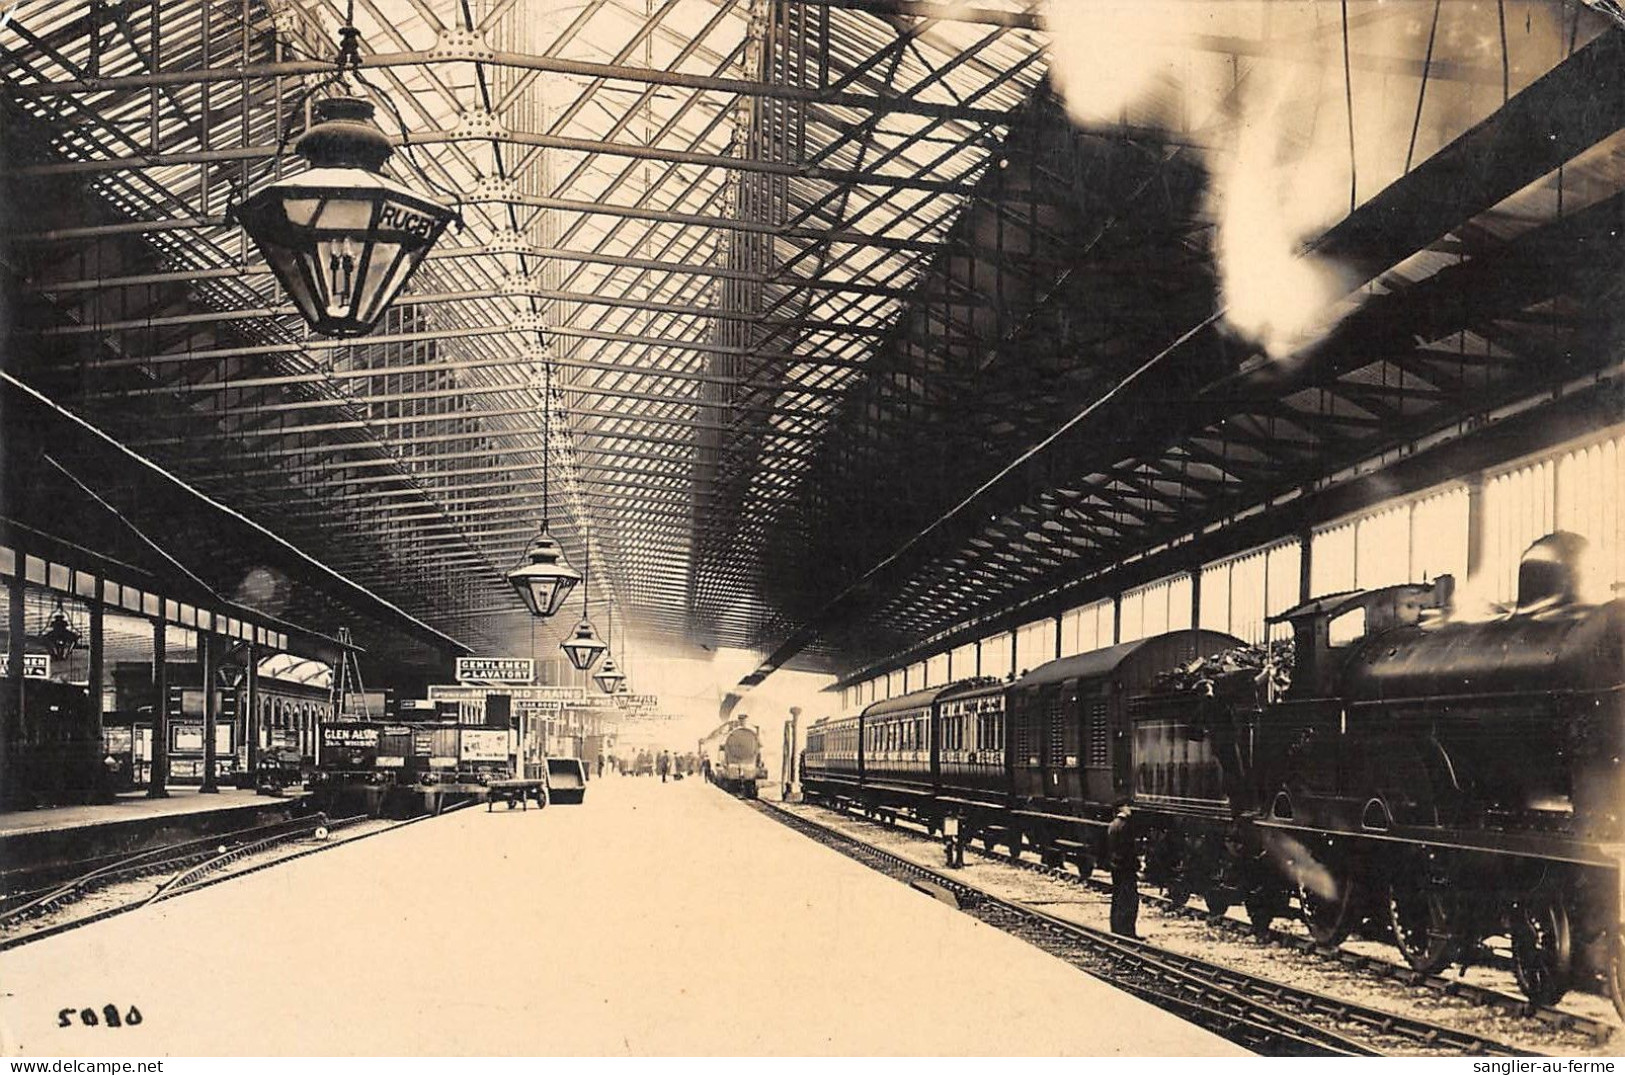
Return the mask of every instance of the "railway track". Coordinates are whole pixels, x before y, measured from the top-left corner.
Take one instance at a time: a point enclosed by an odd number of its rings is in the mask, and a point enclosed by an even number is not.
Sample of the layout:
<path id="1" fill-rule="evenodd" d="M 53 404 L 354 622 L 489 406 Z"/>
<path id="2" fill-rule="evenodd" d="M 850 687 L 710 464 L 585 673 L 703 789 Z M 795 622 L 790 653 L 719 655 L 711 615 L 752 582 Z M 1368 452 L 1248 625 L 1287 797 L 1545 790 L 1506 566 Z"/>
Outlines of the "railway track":
<path id="1" fill-rule="evenodd" d="M 1141 890 L 1141 899 L 1163 913 L 1203 923 L 1235 935 L 1289 950 L 1306 958 L 1335 963 L 1341 971 L 1353 973 L 1374 981 L 1394 983 L 1538 1023 L 1548 1029 L 1580 1035 L 1595 1045 L 1607 1042 L 1618 1029 L 1610 1022 L 1557 1008 L 1534 1005 L 1526 998 L 1443 974 L 1424 974 L 1403 963 L 1316 943 L 1312 938 L 1273 928 L 1262 930 L 1251 924 L 1171 899 L 1161 893 Z M 979 858 L 1082 886 L 1109 897 L 1111 884 L 1093 876 L 1081 876 L 1065 869 L 967 844 L 965 850 Z M 915 835 L 934 844 L 937 839 L 911 818 L 903 816 L 888 821 L 851 811 L 835 811 L 840 816 Z"/>
<path id="2" fill-rule="evenodd" d="M 768 801 L 751 802 L 756 810 L 874 869 L 952 904 L 978 919 L 1021 938 L 1083 970 L 1257 1053 L 1280 1056 L 1389 1055 L 1398 1052 L 1493 1056 L 1540 1055 L 1488 1038 L 1266 979 L 1059 918 L 1030 905 L 1013 901 L 885 850 Z"/>
<path id="3" fill-rule="evenodd" d="M 437 815 L 427 815 L 392 824 L 350 838 L 329 842 L 327 836 L 370 820 L 366 814 L 332 820 L 321 813 L 155 849 L 95 867 L 68 881 L 9 896 L 0 903 L 0 930 L 11 930 L 27 920 L 50 917 L 104 890 L 151 881 L 152 889 L 88 912 L 0 938 L 2 952 L 196 890 L 410 825 Z M 235 869 L 242 860 L 274 850 L 281 845 L 308 838 L 320 840 L 316 845 Z"/>

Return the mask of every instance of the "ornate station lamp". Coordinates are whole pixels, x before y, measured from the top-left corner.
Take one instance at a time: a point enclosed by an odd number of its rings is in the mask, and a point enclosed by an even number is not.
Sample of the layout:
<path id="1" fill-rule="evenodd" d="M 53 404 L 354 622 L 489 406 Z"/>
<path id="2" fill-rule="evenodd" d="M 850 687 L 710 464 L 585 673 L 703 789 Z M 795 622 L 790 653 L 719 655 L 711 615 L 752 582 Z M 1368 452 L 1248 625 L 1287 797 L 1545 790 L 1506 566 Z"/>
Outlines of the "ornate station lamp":
<path id="1" fill-rule="evenodd" d="M 38 639 L 46 645 L 50 657 L 56 660 L 66 659 L 81 644 L 82 634 L 74 628 L 67 615 L 63 601 L 59 598 L 43 632 Z"/>
<path id="2" fill-rule="evenodd" d="M 560 546 L 548 533 L 548 474 L 550 455 L 550 415 L 552 408 L 550 363 L 544 359 L 543 414 L 542 521 L 540 532 L 527 551 L 521 563 L 507 572 L 506 577 L 533 616 L 551 617 L 557 612 L 582 577 L 581 573 L 569 565 Z"/>
<path id="3" fill-rule="evenodd" d="M 615 694 L 620 686 L 624 684 L 626 677 L 617 666 L 612 655 L 607 654 L 607 645 L 602 667 L 592 678 L 601 691 L 607 695 Z M 609 633 L 613 638 L 613 603 L 609 610 Z"/>
<path id="4" fill-rule="evenodd" d="M 620 693 L 625 683 L 625 675 L 618 669 L 612 656 L 605 656 L 601 670 L 593 675 L 594 682 L 604 694 L 609 695 Z"/>
<path id="5" fill-rule="evenodd" d="M 598 637 L 596 631 L 587 614 L 588 591 L 587 581 L 590 577 L 591 557 L 590 534 L 587 543 L 582 590 L 583 595 L 582 608 L 583 614 L 573 633 L 560 647 L 574 668 L 582 672 L 590 669 L 607 650 L 609 645 Z"/>
<path id="6" fill-rule="evenodd" d="M 383 166 L 394 151 L 384 133 L 372 122 L 375 107 L 367 100 L 342 96 L 321 100 L 314 106 L 317 120 L 296 142 L 293 150 L 310 164 L 309 170 L 261 188 L 228 214 L 242 225 L 312 330 L 329 337 L 356 337 L 370 332 L 456 215 L 456 211 L 383 175 Z M 340 29 L 339 72 L 359 72 L 358 32 L 351 25 Z"/>

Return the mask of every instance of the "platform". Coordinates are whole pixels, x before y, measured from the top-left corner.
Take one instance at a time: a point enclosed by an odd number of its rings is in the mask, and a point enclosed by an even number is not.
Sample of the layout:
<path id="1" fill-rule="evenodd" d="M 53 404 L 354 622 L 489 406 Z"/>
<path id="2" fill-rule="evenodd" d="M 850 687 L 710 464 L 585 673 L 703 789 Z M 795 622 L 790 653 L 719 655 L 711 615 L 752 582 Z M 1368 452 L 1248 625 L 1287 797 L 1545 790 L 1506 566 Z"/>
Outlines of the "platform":
<path id="1" fill-rule="evenodd" d="M 266 824 L 290 817 L 303 794 L 281 797 L 261 796 L 251 790 L 223 789 L 217 794 L 200 794 L 194 787 L 171 788 L 168 798 L 149 798 L 142 792 L 124 793 L 108 804 L 62 806 L 0 813 L 0 886 L 6 890 L 56 878 L 52 872 L 58 865 L 75 863 L 98 856 L 131 854 L 155 847 Z"/>
<path id="2" fill-rule="evenodd" d="M 201 812 L 239 809 L 292 801 L 296 796 L 291 795 L 281 799 L 242 789 L 222 788 L 218 794 L 206 795 L 199 793 L 196 787 L 170 788 L 168 798 L 150 798 L 142 791 L 122 793 L 112 803 L 50 807 L 29 810 L 0 812 L 0 839 L 21 833 L 94 826 L 116 822 Z"/>
<path id="3" fill-rule="evenodd" d="M 784 828 L 699 780 L 668 783 L 625 777 L 594 780 L 584 805 L 524 811 L 465 809 L 1 954 L 0 1037 L 7 1055 L 649 1054 L 1037 1054 L 1234 1055 L 1237 1048 Z M 60 1029 L 58 1011 L 110 1004 L 141 1009 L 140 1026 Z"/>

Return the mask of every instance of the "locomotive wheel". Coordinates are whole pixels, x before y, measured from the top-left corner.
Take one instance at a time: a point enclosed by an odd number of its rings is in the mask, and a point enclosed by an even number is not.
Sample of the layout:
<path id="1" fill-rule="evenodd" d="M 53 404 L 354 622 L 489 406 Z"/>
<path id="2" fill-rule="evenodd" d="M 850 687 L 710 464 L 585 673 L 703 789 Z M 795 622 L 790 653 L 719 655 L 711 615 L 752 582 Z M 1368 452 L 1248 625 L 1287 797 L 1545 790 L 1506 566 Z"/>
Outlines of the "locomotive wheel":
<path id="1" fill-rule="evenodd" d="M 1233 904 L 1224 889 L 1214 886 L 1203 889 L 1201 895 L 1208 914 L 1211 918 L 1218 918 L 1223 917 Z"/>
<path id="2" fill-rule="evenodd" d="M 1337 947 L 1359 922 L 1363 897 L 1360 885 L 1350 876 L 1336 878 L 1335 892 L 1329 895 L 1318 894 L 1300 883 L 1297 890 L 1301 916 L 1315 943 L 1327 947 Z"/>
<path id="3" fill-rule="evenodd" d="M 1571 932 L 1567 910 L 1560 901 L 1544 894 L 1535 894 L 1513 906 L 1511 916 L 1514 972 L 1521 989 L 1532 1003 L 1547 1007 L 1559 1001 L 1572 985 L 1573 971 Z"/>
<path id="4" fill-rule="evenodd" d="M 1263 934 L 1270 930 L 1275 919 L 1287 915 L 1287 902 L 1285 894 L 1273 888 L 1257 888 L 1246 897 L 1244 903 L 1249 919 L 1256 933 Z"/>
<path id="5" fill-rule="evenodd" d="M 1463 941 L 1461 929 L 1451 896 L 1427 878 L 1412 876 L 1393 878 L 1388 891 L 1388 914 L 1394 942 L 1409 965 L 1419 972 L 1431 974 L 1443 969 L 1459 957 Z"/>

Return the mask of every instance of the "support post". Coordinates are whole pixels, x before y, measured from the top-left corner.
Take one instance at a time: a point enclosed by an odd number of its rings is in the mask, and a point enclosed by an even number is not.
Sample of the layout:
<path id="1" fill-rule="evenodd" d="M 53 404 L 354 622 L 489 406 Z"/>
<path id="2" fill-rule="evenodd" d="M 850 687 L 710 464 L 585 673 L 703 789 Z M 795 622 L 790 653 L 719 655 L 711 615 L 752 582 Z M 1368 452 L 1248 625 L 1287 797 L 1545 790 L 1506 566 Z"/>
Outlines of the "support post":
<path id="1" fill-rule="evenodd" d="M 17 574 L 7 579 L 8 613 L 7 667 L 4 701 L 0 705 L 0 789 L 11 789 L 12 796 L 0 796 L 0 807 L 8 805 L 7 798 L 21 798 L 15 794 L 20 774 L 18 761 L 13 755 L 14 730 L 21 727 L 24 696 L 24 639 L 26 631 L 25 612 L 25 583 L 21 573 L 25 558 L 20 552 L 17 557 Z"/>
<path id="2" fill-rule="evenodd" d="M 169 734 L 168 715 L 168 685 L 166 640 L 166 625 L 162 619 L 154 620 L 153 671 L 154 695 L 150 767 L 147 796 L 151 798 L 168 797 L 167 785 L 169 774 L 168 743 Z"/>
<path id="3" fill-rule="evenodd" d="M 781 763 L 782 783 L 782 800 L 788 802 L 800 801 L 797 765 L 797 745 L 799 741 L 799 717 L 802 711 L 801 707 L 790 707 L 790 719 L 785 725 L 785 733 Z"/>
<path id="4" fill-rule="evenodd" d="M 98 744 L 98 769 L 103 769 L 101 765 L 104 739 L 103 681 L 105 656 L 104 635 L 104 609 L 100 600 L 92 600 L 89 609 L 88 651 L 89 663 L 87 688 L 90 710 L 94 717 Z M 99 801 L 112 802 L 114 798 L 112 774 L 105 774 L 107 778 L 106 785 L 97 795 Z"/>
<path id="5" fill-rule="evenodd" d="M 1470 475 L 1467 481 L 1467 555 L 1466 572 L 1468 580 L 1476 579 L 1484 565 L 1486 540 L 1485 527 L 1485 503 L 1483 474 Z"/>
<path id="6" fill-rule="evenodd" d="M 1313 598 L 1312 569 L 1313 530 L 1305 527 L 1298 535 L 1300 546 L 1300 567 L 1297 603 L 1301 604 Z"/>
<path id="7" fill-rule="evenodd" d="M 259 709 L 259 691 L 257 671 L 258 661 L 255 642 L 244 642 L 245 675 L 239 694 L 239 709 L 243 710 L 242 728 L 247 741 L 246 762 L 250 776 L 256 781 L 260 754 L 261 716 Z"/>
<path id="8" fill-rule="evenodd" d="M 213 645 L 210 633 L 200 629 L 197 633 L 197 649 L 203 692 L 204 769 L 202 783 L 199 789 L 199 794 L 217 794 L 218 790 L 216 770 L 217 766 L 216 729 L 217 714 L 215 678 L 218 646 Z"/>

